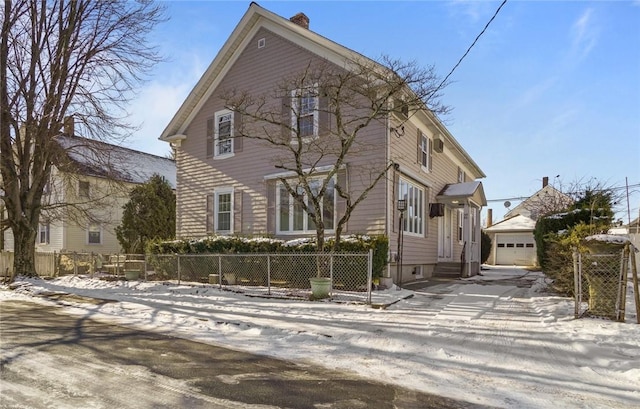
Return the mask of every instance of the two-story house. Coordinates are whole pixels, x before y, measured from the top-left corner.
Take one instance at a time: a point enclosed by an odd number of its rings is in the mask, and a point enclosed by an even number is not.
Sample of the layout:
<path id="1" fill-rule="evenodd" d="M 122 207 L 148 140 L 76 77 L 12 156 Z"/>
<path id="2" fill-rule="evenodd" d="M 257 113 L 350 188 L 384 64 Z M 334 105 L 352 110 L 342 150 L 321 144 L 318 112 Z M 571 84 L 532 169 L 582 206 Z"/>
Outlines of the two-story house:
<path id="1" fill-rule="evenodd" d="M 482 184 L 477 179 L 485 177 L 481 169 L 432 112 L 423 106 L 409 113 L 402 109 L 392 110 L 385 116 L 369 122 L 358 136 L 356 147 L 339 162 L 331 149 L 341 142 L 338 133 L 347 132 L 349 113 L 328 108 L 321 81 L 309 74 L 307 84 L 300 81 L 301 73 L 310 73 L 310 67 L 334 68 L 337 75 L 324 79 L 333 84 L 350 72 L 356 59 L 370 65 L 373 70 L 385 70 L 381 65 L 310 30 L 308 18 L 302 12 L 288 20 L 252 3 L 238 25 L 159 138 L 172 144 L 176 152 L 177 180 L 177 237 L 200 237 L 210 234 L 267 235 L 283 239 L 315 236 L 314 223 L 299 202 L 305 196 L 292 197 L 297 177 L 304 172 L 320 175 L 334 173 L 321 203 L 327 235 L 332 235 L 345 211 L 345 199 L 339 190 L 366 194 L 348 219 L 343 234 L 386 234 L 390 240 L 389 276 L 404 282 L 432 276 L 438 265 L 454 262 L 464 276 L 476 274 L 480 268 L 480 209 L 486 204 Z M 273 114 L 259 122 L 240 113 L 226 96 L 230 94 L 243 95 L 255 106 L 273 105 Z M 304 150 L 323 149 L 322 153 L 297 163 L 282 158 L 292 147 Z M 271 135 L 280 145 L 251 137 L 245 128 L 251 126 L 253 131 Z M 371 183 L 379 169 L 387 170 L 377 184 Z M 401 277 L 396 261 L 401 239 Z M 291 132 L 306 135 L 299 140 L 288 140 Z M 405 211 L 397 208 L 401 200 Z M 279 128 L 285 129 L 278 137 Z"/>
<path id="2" fill-rule="evenodd" d="M 67 121 L 65 132 L 56 137 L 60 150 L 59 155 L 67 159 L 60 161 L 61 165 L 53 168 L 50 180 L 45 189 L 43 196 L 43 210 L 41 214 L 36 239 L 36 251 L 41 252 L 65 251 L 70 252 L 107 254 L 120 252 L 121 248 L 115 233 L 115 227 L 121 223 L 123 207 L 129 200 L 129 192 L 134 186 L 147 182 L 153 174 L 162 175 L 174 189 L 176 170 L 174 160 L 103 142 L 74 135 L 74 126 Z M 13 237 L 10 229 L 4 232 L 4 250 L 13 250 Z"/>

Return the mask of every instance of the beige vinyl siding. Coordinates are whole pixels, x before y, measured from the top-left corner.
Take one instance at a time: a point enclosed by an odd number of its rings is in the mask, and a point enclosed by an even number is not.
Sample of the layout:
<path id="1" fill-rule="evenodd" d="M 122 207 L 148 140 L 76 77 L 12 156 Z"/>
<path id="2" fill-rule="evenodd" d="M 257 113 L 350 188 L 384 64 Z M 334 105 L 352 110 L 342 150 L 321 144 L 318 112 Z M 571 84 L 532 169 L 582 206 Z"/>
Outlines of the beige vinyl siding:
<path id="1" fill-rule="evenodd" d="M 457 183 L 458 169 L 460 165 L 446 147 L 442 153 L 432 151 L 430 171 L 425 171 L 418 159 L 418 130 L 433 140 L 434 134 L 426 124 L 420 122 L 415 116 L 408 121 L 404 123 L 404 134 L 398 137 L 392 131 L 390 137 L 390 152 L 392 160 L 400 164 L 400 173 L 406 179 L 414 183 L 426 185 L 425 234 L 423 238 L 407 234 L 403 234 L 403 265 L 414 265 L 435 264 L 438 256 L 438 224 L 441 218 L 428 218 L 428 204 L 436 202 L 436 195 L 443 189 L 446 184 Z M 397 187 L 394 182 L 397 178 L 389 176 L 388 194 L 390 199 L 390 223 L 393 223 L 390 234 L 390 248 L 392 252 L 397 249 L 398 227 L 397 228 L 399 214 L 395 211 L 397 196 Z M 459 261 L 462 247 L 454 237 L 452 249 L 452 261 Z M 457 212 L 453 211 L 452 218 L 453 227 L 457 226 Z M 398 126 L 397 118 L 392 117 L 392 126 Z"/>
<path id="2" fill-rule="evenodd" d="M 241 226 L 235 226 L 235 233 L 248 234 L 267 233 L 266 192 L 265 175 L 280 173 L 281 169 L 276 168 L 273 158 L 280 155 L 276 149 L 262 141 L 244 138 L 242 152 L 235 152 L 233 157 L 220 160 L 206 157 L 206 120 L 225 107 L 219 96 L 221 91 L 231 89 L 246 90 L 255 95 L 272 94 L 275 86 L 280 83 L 285 76 L 303 71 L 310 60 L 318 57 L 265 29 L 261 29 L 248 44 L 220 84 L 196 115 L 185 132 L 187 136 L 178 151 L 178 225 L 178 236 L 183 237 L 199 237 L 206 234 L 206 198 L 218 187 L 232 187 L 242 195 L 242 209 Z M 369 180 L 364 166 L 376 162 L 384 165 L 385 158 L 384 135 L 384 125 L 379 125 L 367 130 L 363 137 L 372 140 L 371 149 L 348 160 L 349 188 L 355 190 L 362 189 L 362 183 Z M 384 205 L 384 182 L 380 182 L 377 189 L 369 194 L 367 200 L 361 204 L 348 223 L 348 232 L 369 233 L 383 233 L 385 224 Z M 260 38 L 265 38 L 265 47 L 258 50 L 256 41 Z M 274 107 L 280 106 L 281 101 L 273 99 Z M 328 161 L 319 165 L 333 163 Z"/>

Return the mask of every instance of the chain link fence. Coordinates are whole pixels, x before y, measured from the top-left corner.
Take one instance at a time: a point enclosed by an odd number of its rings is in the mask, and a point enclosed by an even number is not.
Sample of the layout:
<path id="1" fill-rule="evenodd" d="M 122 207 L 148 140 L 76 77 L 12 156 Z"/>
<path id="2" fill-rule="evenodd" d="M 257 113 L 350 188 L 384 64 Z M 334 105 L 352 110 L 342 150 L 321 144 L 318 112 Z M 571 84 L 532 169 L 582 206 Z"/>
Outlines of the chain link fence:
<path id="1" fill-rule="evenodd" d="M 311 254 L 291 253 L 257 254 L 180 254 L 164 255 L 79 253 L 75 252 L 43 253 L 49 261 L 46 268 L 38 268 L 38 274 L 43 277 L 51 277 L 69 275 L 87 275 L 105 280 L 175 281 L 179 283 L 216 286 L 233 291 L 265 296 L 309 299 L 312 293 L 311 278 L 322 277 L 331 280 L 330 295 L 333 300 L 371 303 L 373 253 L 333 253 Z"/>
<path id="2" fill-rule="evenodd" d="M 147 255 L 144 278 L 149 281 L 172 281 L 210 284 L 240 292 L 245 292 L 258 295 L 277 296 L 292 298 L 309 298 L 311 294 L 311 278 L 323 277 L 331 280 L 331 297 L 336 300 L 365 302 L 370 303 L 372 283 L 372 253 L 362 253 L 336 254 L 332 253 L 316 254 L 278 253 L 276 254 L 232 254 L 202 255 Z"/>
<path id="3" fill-rule="evenodd" d="M 624 321 L 627 285 L 627 277 L 630 270 L 629 265 L 629 249 L 609 254 L 597 254 L 574 251 L 575 318 L 586 316 L 609 319 L 619 321 Z"/>

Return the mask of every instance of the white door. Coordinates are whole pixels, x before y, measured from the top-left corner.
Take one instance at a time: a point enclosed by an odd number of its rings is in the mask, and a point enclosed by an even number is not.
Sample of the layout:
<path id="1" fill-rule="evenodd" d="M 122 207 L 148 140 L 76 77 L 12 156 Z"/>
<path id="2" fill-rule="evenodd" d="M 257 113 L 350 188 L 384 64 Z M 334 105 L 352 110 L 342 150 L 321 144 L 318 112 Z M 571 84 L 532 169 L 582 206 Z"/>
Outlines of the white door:
<path id="1" fill-rule="evenodd" d="M 532 233 L 521 233 L 519 234 L 496 234 L 496 264 L 501 265 L 535 265 L 536 257 L 535 239 Z"/>
<path id="2" fill-rule="evenodd" d="M 447 261 L 451 260 L 452 254 L 452 213 L 450 208 L 445 207 L 444 216 L 439 218 L 438 231 L 438 257 L 439 261 Z"/>

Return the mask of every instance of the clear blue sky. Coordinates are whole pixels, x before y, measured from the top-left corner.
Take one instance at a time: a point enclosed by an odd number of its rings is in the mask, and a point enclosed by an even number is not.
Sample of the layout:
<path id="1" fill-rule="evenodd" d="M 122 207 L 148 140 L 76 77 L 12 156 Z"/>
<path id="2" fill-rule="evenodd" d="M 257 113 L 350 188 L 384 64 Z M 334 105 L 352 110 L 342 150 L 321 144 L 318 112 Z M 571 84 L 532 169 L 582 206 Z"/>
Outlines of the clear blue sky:
<path id="1" fill-rule="evenodd" d="M 453 108 L 453 112 L 443 119 L 450 131 L 488 176 L 482 182 L 496 221 L 505 213 L 504 199 L 530 196 L 540 188 L 544 175 L 557 186 L 567 186 L 594 178 L 607 186 L 625 186 L 625 177 L 632 186 L 631 219 L 637 217 L 640 205 L 640 37 L 640 1 L 525 1 L 509 0 L 477 43 L 451 77 L 452 82 L 444 91 L 443 102 Z M 310 30 L 372 58 L 385 54 L 425 65 L 434 64 L 441 77 L 447 75 L 496 11 L 502 1 L 324 1 L 320 2 L 260 1 L 261 6 L 286 18 L 303 11 L 310 19 Z M 165 156 L 169 151 L 168 145 L 157 140 L 160 134 L 249 7 L 250 1 L 165 2 L 169 20 L 159 26 L 152 39 L 168 59 L 158 66 L 132 106 L 132 121 L 143 125 L 131 142 L 133 148 Z M 627 221 L 626 199 L 618 209 L 618 216 Z"/>

